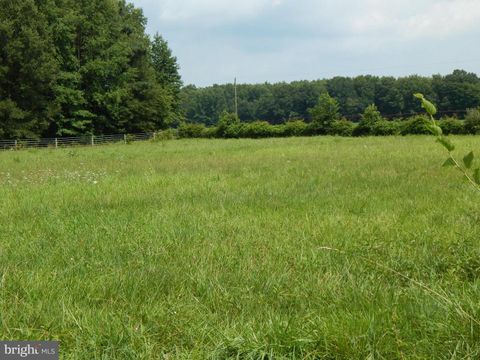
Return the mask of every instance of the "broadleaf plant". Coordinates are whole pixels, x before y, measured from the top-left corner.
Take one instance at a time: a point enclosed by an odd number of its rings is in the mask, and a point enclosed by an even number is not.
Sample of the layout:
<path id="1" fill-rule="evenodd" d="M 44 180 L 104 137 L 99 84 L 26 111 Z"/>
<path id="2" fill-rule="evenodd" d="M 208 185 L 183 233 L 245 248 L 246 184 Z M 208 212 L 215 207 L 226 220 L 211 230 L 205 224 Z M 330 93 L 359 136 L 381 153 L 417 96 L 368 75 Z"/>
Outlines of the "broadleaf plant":
<path id="1" fill-rule="evenodd" d="M 427 128 L 433 135 L 437 137 L 437 142 L 441 144 L 448 152 L 448 157 L 443 166 L 445 167 L 452 166 L 459 170 L 474 188 L 480 192 L 480 168 L 476 168 L 472 170 L 475 161 L 475 157 L 473 152 L 468 153 L 463 159 L 463 165 L 454 157 L 453 152 L 455 148 L 454 144 L 444 135 L 442 129 L 437 123 L 434 117 L 437 113 L 437 110 L 434 104 L 426 99 L 423 94 L 417 93 L 413 95 L 422 102 L 422 108 L 426 111 L 429 116 L 429 121 L 427 124 Z"/>

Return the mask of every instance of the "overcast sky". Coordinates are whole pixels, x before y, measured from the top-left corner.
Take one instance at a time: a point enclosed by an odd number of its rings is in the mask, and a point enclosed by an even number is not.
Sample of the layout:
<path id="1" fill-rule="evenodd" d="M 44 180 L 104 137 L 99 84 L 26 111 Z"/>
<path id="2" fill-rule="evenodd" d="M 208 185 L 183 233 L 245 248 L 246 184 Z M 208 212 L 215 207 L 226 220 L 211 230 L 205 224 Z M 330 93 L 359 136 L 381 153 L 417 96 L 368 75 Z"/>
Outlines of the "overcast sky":
<path id="1" fill-rule="evenodd" d="M 326 78 L 339 75 L 350 76 L 365 74 L 401 76 L 415 73 L 425 75 L 450 73 L 453 69 L 460 68 L 480 74 L 480 0 L 133 0 L 136 6 L 142 7 L 148 19 L 147 31 L 152 34 L 159 32 L 166 38 L 179 61 L 184 82 L 200 86 L 231 82 L 236 75 L 240 83 L 254 83 Z"/>

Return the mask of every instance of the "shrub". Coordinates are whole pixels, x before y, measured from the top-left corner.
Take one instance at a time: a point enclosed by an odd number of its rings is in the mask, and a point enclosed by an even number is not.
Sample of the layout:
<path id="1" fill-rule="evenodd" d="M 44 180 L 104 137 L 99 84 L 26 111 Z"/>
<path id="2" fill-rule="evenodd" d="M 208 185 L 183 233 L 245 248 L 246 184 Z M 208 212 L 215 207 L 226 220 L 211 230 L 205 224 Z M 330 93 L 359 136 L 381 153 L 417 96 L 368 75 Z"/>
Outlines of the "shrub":
<path id="1" fill-rule="evenodd" d="M 356 127 L 354 129 L 352 135 L 353 136 L 357 137 L 362 136 L 366 136 L 371 135 L 371 127 L 369 126 L 365 126 L 365 124 L 359 123 L 358 123 Z"/>
<path id="2" fill-rule="evenodd" d="M 231 138 L 241 138 L 243 134 L 244 130 L 245 124 L 241 123 L 237 124 L 233 124 L 225 128 L 221 131 L 220 132 L 217 127 L 217 134 L 218 137 Z"/>
<path id="3" fill-rule="evenodd" d="M 176 129 L 173 129 L 171 128 L 169 129 L 158 131 L 155 133 L 155 141 L 160 141 L 176 139 L 178 137 L 178 133 Z"/>
<path id="4" fill-rule="evenodd" d="M 131 144 L 136 141 L 136 139 L 135 135 L 130 134 L 126 134 L 124 138 L 126 144 Z"/>
<path id="5" fill-rule="evenodd" d="M 468 109 L 467 112 L 465 119 L 464 127 L 466 132 L 470 134 L 480 134 L 480 107 L 478 108 L 472 109 Z"/>
<path id="6" fill-rule="evenodd" d="M 233 125 L 240 124 L 240 121 L 238 117 L 235 113 L 229 113 L 225 111 L 220 115 L 220 117 L 217 126 L 217 136 L 224 137 L 226 132 L 229 127 Z"/>
<path id="7" fill-rule="evenodd" d="M 397 121 L 392 121 L 384 120 L 382 119 L 381 121 L 375 122 L 371 128 L 371 135 L 380 136 L 386 136 L 395 135 L 399 134 L 400 130 L 400 123 Z"/>
<path id="8" fill-rule="evenodd" d="M 205 132 L 206 128 L 204 124 L 198 124 L 184 123 L 179 127 L 178 132 L 178 137 L 181 138 L 200 138 L 204 137 Z"/>
<path id="9" fill-rule="evenodd" d="M 340 119 L 340 106 L 337 100 L 331 97 L 328 93 L 323 93 L 325 94 L 320 95 L 318 102 L 316 106 L 308 110 L 310 114 L 313 123 L 317 125 L 315 132 L 323 134 L 327 133 L 333 122 L 334 121 Z"/>
<path id="10" fill-rule="evenodd" d="M 218 128 L 216 127 L 205 127 L 203 131 L 203 136 L 201 137 L 208 138 L 214 138 L 217 136 L 218 132 Z"/>
<path id="11" fill-rule="evenodd" d="M 438 123 L 442 130 L 445 135 L 456 134 L 463 134 L 465 133 L 465 129 L 463 121 L 456 119 L 458 118 L 452 117 L 447 117 L 442 119 L 438 122 Z"/>
<path id="12" fill-rule="evenodd" d="M 418 115 L 420 116 L 415 116 L 409 119 L 405 120 L 401 126 L 400 135 L 411 135 L 426 134 L 430 134 L 430 132 L 426 126 L 429 121 L 427 117 L 423 115 Z"/>
<path id="13" fill-rule="evenodd" d="M 305 131 L 305 135 L 311 136 L 320 135 L 324 135 L 326 132 L 326 130 L 323 125 L 318 123 L 319 122 L 310 122 L 312 123 L 308 123 L 306 128 Z"/>
<path id="14" fill-rule="evenodd" d="M 373 104 L 367 107 L 362 115 L 362 118 L 358 125 L 354 130 L 353 135 L 356 136 L 364 136 L 373 134 L 373 129 L 375 124 L 384 120 L 381 115 L 376 106 Z"/>
<path id="15" fill-rule="evenodd" d="M 353 122 L 350 121 L 345 119 L 340 119 L 342 120 L 337 120 L 332 123 L 329 130 L 329 134 L 331 135 L 335 135 L 347 137 L 351 137 L 353 134 L 354 130 L 356 126 Z"/>
<path id="16" fill-rule="evenodd" d="M 278 126 L 272 125 L 265 121 L 257 121 L 245 124 L 241 129 L 241 136 L 239 137 L 254 138 L 277 137 L 281 135 L 282 126 Z"/>
<path id="17" fill-rule="evenodd" d="M 284 136 L 299 136 L 306 135 L 306 131 L 308 127 L 308 126 L 305 122 L 300 120 L 295 120 L 297 121 L 290 121 L 286 123 L 283 126 L 281 125 L 277 127 L 281 127 L 281 135 Z"/>

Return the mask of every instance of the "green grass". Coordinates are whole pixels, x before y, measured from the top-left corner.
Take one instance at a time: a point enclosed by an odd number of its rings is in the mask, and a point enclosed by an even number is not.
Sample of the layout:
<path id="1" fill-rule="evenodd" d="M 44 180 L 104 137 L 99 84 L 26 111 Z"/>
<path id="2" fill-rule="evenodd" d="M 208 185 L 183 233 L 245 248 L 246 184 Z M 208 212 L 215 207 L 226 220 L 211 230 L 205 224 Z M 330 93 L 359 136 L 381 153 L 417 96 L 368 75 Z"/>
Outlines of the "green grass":
<path id="1" fill-rule="evenodd" d="M 59 150 L 33 150 L 0 153 L 0 339 L 59 339 L 62 359 L 478 359 L 480 355 L 480 326 L 473 319 L 480 320 L 480 198 L 453 169 L 440 168 L 446 156 L 431 137 L 351 138 L 322 137 L 260 140 L 192 140 Z M 462 153 L 472 149 L 480 153 L 480 137 L 459 137 L 454 139 Z M 427 286 L 430 291 L 383 267 L 387 267 Z M 326 251 L 325 246 L 343 251 Z"/>

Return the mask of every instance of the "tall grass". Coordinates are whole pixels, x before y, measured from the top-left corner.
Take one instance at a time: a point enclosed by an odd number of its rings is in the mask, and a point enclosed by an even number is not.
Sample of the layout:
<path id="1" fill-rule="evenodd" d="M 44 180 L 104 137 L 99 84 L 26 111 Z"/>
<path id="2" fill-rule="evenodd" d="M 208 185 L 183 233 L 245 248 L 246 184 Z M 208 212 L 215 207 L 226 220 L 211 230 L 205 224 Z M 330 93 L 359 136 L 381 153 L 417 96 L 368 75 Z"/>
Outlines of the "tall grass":
<path id="1" fill-rule="evenodd" d="M 475 359 L 480 357 L 480 281 L 480 215 L 477 195 L 452 172 L 439 166 L 445 160 L 429 137 L 351 138 L 325 137 L 257 140 L 192 140 L 60 150 L 34 150 L 0 153 L 0 339 L 59 339 L 63 359 L 228 359 Z M 480 148 L 480 137 L 456 137 L 457 151 Z"/>

